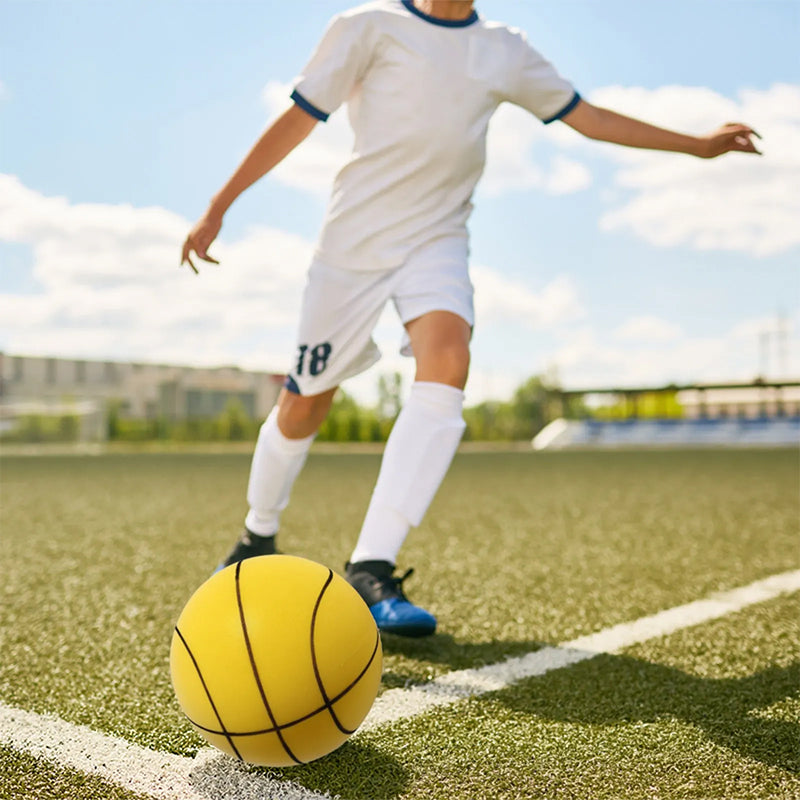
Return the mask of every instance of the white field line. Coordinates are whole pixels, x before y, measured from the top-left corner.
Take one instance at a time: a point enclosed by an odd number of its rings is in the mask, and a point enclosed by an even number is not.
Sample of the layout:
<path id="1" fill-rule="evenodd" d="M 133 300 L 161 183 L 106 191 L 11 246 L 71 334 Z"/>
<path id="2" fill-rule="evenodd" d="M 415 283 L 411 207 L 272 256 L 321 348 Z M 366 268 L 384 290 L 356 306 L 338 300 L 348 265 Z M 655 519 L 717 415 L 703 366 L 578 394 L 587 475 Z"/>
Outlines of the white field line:
<path id="1" fill-rule="evenodd" d="M 627 623 L 620 624 L 555 646 L 548 646 L 534 652 L 480 668 L 453 671 L 422 685 L 406 689 L 389 689 L 379 697 L 356 735 L 398 720 L 419 715 L 435 707 L 448 705 L 463 699 L 503 689 L 521 680 L 573 665 L 602 653 L 613 653 L 630 646 L 736 612 L 748 606 L 774 598 L 782 594 L 800 590 L 800 569 L 775 575 L 739 588 L 724 592 Z"/>
<path id="2" fill-rule="evenodd" d="M 234 760 L 211 749 L 201 751 L 195 759 L 149 750 L 55 717 L 16 709 L 0 703 L 0 743 L 68 768 L 72 768 L 158 800 L 318 800 L 329 797 L 287 781 L 279 781 L 249 770 Z M 355 736 L 400 719 L 416 716 L 434 708 L 507 687 L 516 682 L 575 664 L 603 653 L 612 653 L 638 643 L 734 613 L 747 607 L 800 589 L 800 569 L 772 576 L 754 583 L 573 640 L 478 669 L 453 671 L 422 686 L 386 691 L 379 699 Z"/>
<path id="3" fill-rule="evenodd" d="M 60 767 L 71 768 L 156 800 L 294 800 L 320 800 L 331 796 L 314 792 L 294 783 L 273 779 L 247 769 L 236 761 L 212 749 L 203 750 L 194 758 L 159 752 L 134 745 L 122 739 L 94 731 L 86 727 L 72 724 L 50 715 L 42 715 L 10 707 L 0 703 L 0 744 L 52 762 Z"/>

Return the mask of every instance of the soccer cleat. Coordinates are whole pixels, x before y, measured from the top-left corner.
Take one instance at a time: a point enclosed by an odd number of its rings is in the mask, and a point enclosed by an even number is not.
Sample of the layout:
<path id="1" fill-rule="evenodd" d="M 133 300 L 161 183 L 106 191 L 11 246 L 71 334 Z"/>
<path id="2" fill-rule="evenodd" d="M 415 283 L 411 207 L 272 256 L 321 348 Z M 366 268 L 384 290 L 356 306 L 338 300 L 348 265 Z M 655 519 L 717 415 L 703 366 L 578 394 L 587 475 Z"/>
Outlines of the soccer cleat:
<path id="1" fill-rule="evenodd" d="M 277 553 L 275 541 L 275 535 L 265 536 L 260 536 L 251 532 L 245 528 L 240 538 L 224 561 L 219 565 L 215 571 L 219 571 L 224 568 L 250 557 L 266 555 L 272 555 Z"/>
<path id="2" fill-rule="evenodd" d="M 393 576 L 394 565 L 386 561 L 364 561 L 353 564 L 349 562 L 346 566 L 346 578 L 367 604 L 378 627 L 382 631 L 410 637 L 419 637 L 434 634 L 436 627 L 436 618 L 426 610 L 412 604 L 405 595 L 402 588 L 402 582 L 413 573 L 413 569 L 409 569 L 400 577 Z"/>

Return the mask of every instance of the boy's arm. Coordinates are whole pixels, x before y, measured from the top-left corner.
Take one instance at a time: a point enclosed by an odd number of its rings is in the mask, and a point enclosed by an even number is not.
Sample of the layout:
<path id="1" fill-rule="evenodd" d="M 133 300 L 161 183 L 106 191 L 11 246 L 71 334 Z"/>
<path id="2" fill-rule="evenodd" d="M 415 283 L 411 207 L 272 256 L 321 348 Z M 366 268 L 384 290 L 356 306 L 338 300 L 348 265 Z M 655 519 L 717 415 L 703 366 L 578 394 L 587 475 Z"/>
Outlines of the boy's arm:
<path id="1" fill-rule="evenodd" d="M 581 100 L 575 108 L 563 117 L 562 121 L 580 133 L 590 138 L 632 147 L 680 152 L 703 158 L 713 158 L 729 151 L 738 151 L 760 154 L 750 137 L 759 136 L 751 127 L 738 123 L 727 123 L 711 133 L 703 136 L 691 136 L 658 127 Z"/>
<path id="2" fill-rule="evenodd" d="M 181 264 L 187 263 L 197 273 L 196 268 L 191 258 L 192 251 L 201 259 L 214 263 L 219 263 L 207 254 L 207 250 L 220 231 L 224 214 L 236 198 L 278 164 L 299 144 L 308 136 L 318 120 L 294 103 L 267 128 L 224 186 L 212 199 L 208 208 L 189 234 L 183 246 Z"/>

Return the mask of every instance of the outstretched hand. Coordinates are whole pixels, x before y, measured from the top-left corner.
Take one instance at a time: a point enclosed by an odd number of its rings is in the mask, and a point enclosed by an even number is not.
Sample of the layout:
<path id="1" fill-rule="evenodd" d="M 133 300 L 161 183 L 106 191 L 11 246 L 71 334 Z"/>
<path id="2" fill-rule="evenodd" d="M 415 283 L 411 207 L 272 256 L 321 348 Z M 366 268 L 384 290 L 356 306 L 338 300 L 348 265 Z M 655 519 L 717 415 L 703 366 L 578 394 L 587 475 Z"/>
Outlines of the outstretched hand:
<path id="1" fill-rule="evenodd" d="M 207 212 L 198 222 L 190 232 L 183 246 L 181 264 L 187 263 L 197 275 L 198 271 L 192 260 L 190 253 L 194 252 L 201 260 L 216 264 L 220 263 L 207 253 L 208 248 L 218 235 L 222 224 L 222 219 L 210 216 Z"/>
<path id="2" fill-rule="evenodd" d="M 704 158 L 714 158 L 725 153 L 733 151 L 761 154 L 755 145 L 752 137 L 761 138 L 757 132 L 748 126 L 740 123 L 727 123 L 715 131 L 701 138 L 702 148 L 698 155 Z"/>

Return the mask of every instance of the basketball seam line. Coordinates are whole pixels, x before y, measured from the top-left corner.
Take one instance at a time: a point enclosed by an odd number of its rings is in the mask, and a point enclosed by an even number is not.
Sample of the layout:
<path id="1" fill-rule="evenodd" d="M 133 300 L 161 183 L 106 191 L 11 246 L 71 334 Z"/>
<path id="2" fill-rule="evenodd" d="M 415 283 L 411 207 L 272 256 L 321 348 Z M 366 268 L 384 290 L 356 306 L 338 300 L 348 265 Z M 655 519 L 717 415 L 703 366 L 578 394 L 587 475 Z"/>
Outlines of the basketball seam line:
<path id="1" fill-rule="evenodd" d="M 286 742 L 282 734 L 269 703 L 258 671 L 247 628 L 241 596 L 240 581 L 240 574 L 243 561 L 239 561 L 236 566 L 235 577 L 236 594 L 241 626 L 252 671 L 263 703 L 271 722 L 275 728 L 275 732 L 281 744 L 289 757 L 298 765 L 304 763 L 296 757 Z"/>
<path id="2" fill-rule="evenodd" d="M 330 585 L 333 579 L 333 571 L 329 569 L 327 578 L 318 596 L 312 613 L 310 629 L 310 645 L 312 665 L 316 681 L 323 700 L 324 706 L 328 711 L 334 723 L 339 730 L 346 735 L 350 735 L 355 732 L 355 729 L 349 730 L 342 725 L 335 712 L 331 701 L 326 692 L 319 669 L 317 658 L 315 643 L 315 632 L 317 616 L 324 594 Z"/>
<path id="3" fill-rule="evenodd" d="M 323 705 L 309 713 L 290 722 L 281 724 L 274 727 L 245 732 L 227 731 L 228 735 L 234 737 L 244 737 L 272 733 L 292 727 L 308 720 L 325 710 L 327 706 Z M 335 704 L 353 689 L 359 682 L 371 665 L 377 652 L 380 634 L 376 631 L 376 639 L 372 654 L 366 665 L 355 679 L 341 692 L 331 699 L 331 703 Z M 221 735 L 223 733 L 215 729 L 206 727 L 189 718 L 190 722 L 198 728 L 209 733 Z"/>
<path id="4" fill-rule="evenodd" d="M 197 662 L 187 642 L 176 625 L 175 631 L 183 644 L 194 666 L 210 704 L 222 730 L 214 733 L 224 735 L 239 760 L 244 761 L 235 744 L 231 736 L 227 731 L 216 706 Z"/>

